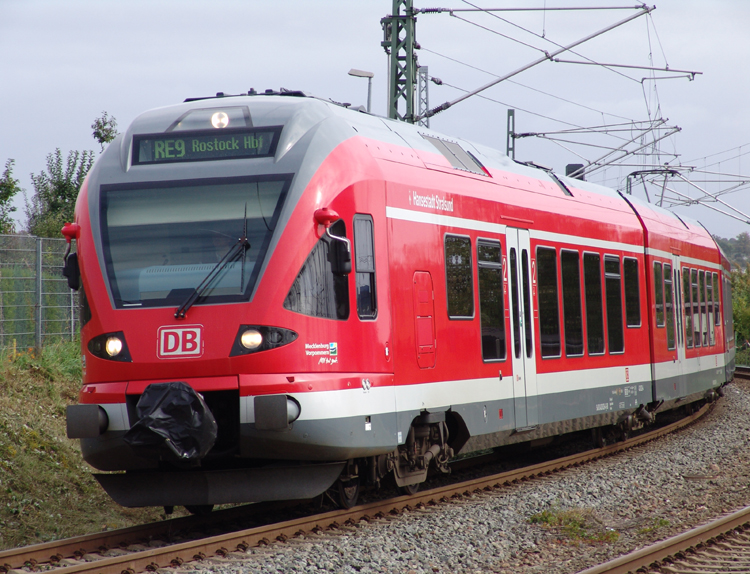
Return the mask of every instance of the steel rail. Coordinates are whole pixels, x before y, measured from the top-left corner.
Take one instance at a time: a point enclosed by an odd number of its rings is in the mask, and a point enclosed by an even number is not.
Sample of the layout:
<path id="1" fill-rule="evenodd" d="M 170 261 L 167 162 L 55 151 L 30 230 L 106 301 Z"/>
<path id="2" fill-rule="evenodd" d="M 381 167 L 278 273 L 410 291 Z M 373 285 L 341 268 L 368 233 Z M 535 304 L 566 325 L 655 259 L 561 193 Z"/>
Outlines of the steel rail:
<path id="1" fill-rule="evenodd" d="M 750 526 L 750 506 L 742 509 L 711 522 L 629 554 L 608 562 L 579 572 L 579 574 L 624 574 L 641 569 L 647 569 L 654 565 L 659 566 L 661 562 L 702 545 L 708 544 L 714 539 L 728 534 L 739 527 Z M 718 572 L 714 568 L 710 572 Z M 695 571 L 705 571 L 698 568 Z"/>
<path id="2" fill-rule="evenodd" d="M 550 461 L 464 482 L 358 506 L 347 510 L 338 510 L 316 515 L 161 547 L 114 557 L 110 557 L 65 566 L 65 573 L 94 572 L 101 574 L 130 574 L 205 558 L 213 555 L 224 556 L 232 552 L 244 552 L 250 547 L 283 540 L 305 533 L 337 529 L 342 525 L 394 515 L 418 505 L 437 504 L 477 492 L 490 491 L 503 486 L 540 476 L 544 476 L 634 448 L 692 424 L 709 410 L 709 405 L 704 405 L 699 411 L 665 427 L 619 443 Z M 125 535 L 140 538 L 165 532 L 172 520 L 149 525 L 43 544 L 0 552 L 0 570 L 19 568 L 27 563 L 47 561 L 53 556 L 53 563 L 75 551 L 80 557 L 85 550 L 79 548 L 84 540 L 93 549 L 119 543 Z"/>

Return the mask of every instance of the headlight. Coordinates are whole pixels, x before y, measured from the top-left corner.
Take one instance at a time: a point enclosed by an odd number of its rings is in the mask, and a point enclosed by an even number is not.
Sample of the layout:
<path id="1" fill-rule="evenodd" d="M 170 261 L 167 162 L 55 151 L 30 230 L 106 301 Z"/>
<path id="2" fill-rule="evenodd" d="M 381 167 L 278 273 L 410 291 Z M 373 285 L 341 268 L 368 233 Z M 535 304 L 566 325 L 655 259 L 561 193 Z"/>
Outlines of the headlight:
<path id="1" fill-rule="evenodd" d="M 123 331 L 100 334 L 89 341 L 87 346 L 90 353 L 95 356 L 104 359 L 123 362 L 132 362 Z"/>
<path id="2" fill-rule="evenodd" d="M 298 335 L 293 331 L 285 328 L 246 324 L 240 325 L 235 337 L 234 342 L 229 354 L 230 357 L 247 355 L 274 349 L 284 346 L 291 343 L 297 339 Z"/>
<path id="3" fill-rule="evenodd" d="M 240 340 L 243 347 L 249 350 L 253 350 L 258 348 L 262 344 L 263 340 L 262 334 L 257 330 L 253 329 L 249 329 L 242 333 Z"/>
<path id="4" fill-rule="evenodd" d="M 107 354 L 111 357 L 117 356 L 121 352 L 123 347 L 122 342 L 119 338 L 113 336 L 106 339 L 105 350 Z"/>

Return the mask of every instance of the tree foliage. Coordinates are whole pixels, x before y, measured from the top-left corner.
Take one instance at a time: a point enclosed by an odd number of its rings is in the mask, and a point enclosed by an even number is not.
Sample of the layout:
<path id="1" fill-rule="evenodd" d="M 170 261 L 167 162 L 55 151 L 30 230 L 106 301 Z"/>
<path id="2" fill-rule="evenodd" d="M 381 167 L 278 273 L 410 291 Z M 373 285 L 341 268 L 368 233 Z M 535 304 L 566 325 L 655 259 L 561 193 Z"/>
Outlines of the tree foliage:
<path id="1" fill-rule="evenodd" d="M 117 127 L 117 123 L 115 118 L 108 115 L 107 111 L 103 111 L 101 117 L 97 118 L 91 126 L 93 130 L 93 136 L 100 144 L 103 151 L 106 144 L 114 140 L 118 136 Z"/>
<path id="2" fill-rule="evenodd" d="M 715 235 L 714 238 L 722 249 L 732 265 L 733 268 L 741 269 L 745 269 L 750 262 L 750 234 L 747 232 L 742 232 L 735 238 L 726 239 Z"/>
<path id="3" fill-rule="evenodd" d="M 26 198 L 26 214 L 28 218 L 27 228 L 31 234 L 43 237 L 59 237 L 61 229 L 66 221 L 73 221 L 75 204 L 79 190 L 94 161 L 94 151 L 70 151 L 67 158 L 63 160 L 62 151 L 58 148 L 47 156 L 47 169 L 36 175 L 31 174 L 34 193 L 30 201 Z"/>
<path id="4" fill-rule="evenodd" d="M 750 340 L 750 264 L 748 264 L 744 270 L 736 269 L 732 271 L 731 278 L 733 305 L 733 318 L 737 344 L 742 345 L 746 340 Z"/>
<path id="5" fill-rule="evenodd" d="M 0 176 L 0 234 L 9 234 L 15 232 L 15 223 L 11 214 L 16 211 L 16 207 L 12 205 L 12 201 L 15 195 L 22 190 L 17 179 L 13 179 L 12 172 L 14 163 L 14 159 L 7 159 L 2 176 Z"/>

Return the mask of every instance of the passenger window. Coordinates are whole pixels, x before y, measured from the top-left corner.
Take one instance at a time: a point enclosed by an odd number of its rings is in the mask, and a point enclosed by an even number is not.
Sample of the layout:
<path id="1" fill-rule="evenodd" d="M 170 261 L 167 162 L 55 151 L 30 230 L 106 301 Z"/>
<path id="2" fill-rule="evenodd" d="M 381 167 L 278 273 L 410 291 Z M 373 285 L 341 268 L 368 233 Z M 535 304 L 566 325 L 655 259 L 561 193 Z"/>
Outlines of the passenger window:
<path id="1" fill-rule="evenodd" d="M 591 253 L 584 253 L 583 259 L 584 265 L 584 278 L 588 351 L 590 355 L 604 354 L 604 337 L 601 276 L 600 255 Z"/>
<path id="2" fill-rule="evenodd" d="M 376 283 L 375 277 L 373 220 L 371 216 L 357 214 L 354 218 L 354 238 L 356 282 L 356 294 L 358 317 L 365 319 L 374 319 L 377 315 Z"/>
<path id="3" fill-rule="evenodd" d="M 556 249 L 544 248 L 537 248 L 536 257 L 537 278 L 539 313 L 541 352 L 543 357 L 560 357 L 560 341 L 557 274 L 556 263 Z"/>
<path id="4" fill-rule="evenodd" d="M 520 309 L 520 300 L 518 294 L 518 284 L 517 257 L 515 248 L 511 248 L 509 256 L 510 261 L 511 283 L 511 299 L 513 318 L 511 325 L 513 329 L 514 358 L 520 358 L 521 354 Z"/>
<path id="5" fill-rule="evenodd" d="M 583 339 L 581 298 L 579 253 L 574 251 L 561 250 L 562 287 L 563 297 L 563 308 L 566 356 L 583 356 Z"/>
<path id="6" fill-rule="evenodd" d="M 682 312 L 682 292 L 680 278 L 680 274 L 678 269 L 674 269 L 673 273 L 674 275 L 675 312 L 677 325 L 677 340 L 679 345 L 683 346 L 683 335 Z"/>
<path id="7" fill-rule="evenodd" d="M 522 279 L 524 316 L 524 328 L 526 347 L 526 354 L 527 358 L 531 358 L 533 354 L 533 339 L 532 332 L 533 324 L 531 316 L 531 290 L 529 282 L 530 273 L 529 272 L 529 260 L 528 250 L 522 248 L 521 253 Z"/>
<path id="8" fill-rule="evenodd" d="M 626 323 L 628 327 L 641 327 L 640 304 L 640 286 L 638 274 L 638 260 L 634 258 L 624 258 L 623 264 L 624 276 L 625 299 L 626 315 Z"/>
<path id="9" fill-rule="evenodd" d="M 724 295 L 726 298 L 724 305 L 724 310 L 729 312 L 725 313 L 724 321 L 726 342 L 728 343 L 735 340 L 734 324 L 733 319 L 733 314 L 731 311 L 733 308 L 733 300 L 730 280 L 724 276 Z"/>
<path id="10" fill-rule="evenodd" d="M 664 283 L 665 307 L 667 334 L 667 348 L 671 350 L 675 349 L 675 338 L 674 315 L 673 295 L 672 274 L 672 269 L 670 264 L 664 263 Z"/>
<path id="11" fill-rule="evenodd" d="M 721 325 L 720 314 L 720 295 L 718 274 L 713 272 L 713 281 L 714 303 L 714 322 L 716 326 Z"/>
<path id="12" fill-rule="evenodd" d="M 683 284 L 683 291 L 685 326 L 685 330 L 686 348 L 693 348 L 693 318 L 691 300 L 690 277 L 690 270 L 687 268 L 683 268 L 683 276 L 682 280 Z"/>
<path id="13" fill-rule="evenodd" d="M 714 313 L 714 300 L 712 279 L 711 272 L 706 272 L 706 289 L 707 311 L 708 314 L 707 319 L 709 342 L 711 346 L 715 345 Z"/>
<path id="14" fill-rule="evenodd" d="M 708 329 L 706 297 L 705 271 L 701 270 L 699 272 L 699 286 L 700 308 L 701 320 L 702 346 L 708 346 Z"/>
<path id="15" fill-rule="evenodd" d="M 324 235 L 316 244 L 300 270 L 284 302 L 284 309 L 310 316 L 331 319 L 346 320 L 349 316 L 349 297 L 348 276 L 334 274 L 329 259 L 330 242 L 334 241 Z M 337 236 L 346 237 L 346 228 L 344 222 L 340 220 L 331 226 L 331 233 Z"/>
<path id="16" fill-rule="evenodd" d="M 654 276 L 655 298 L 655 309 L 656 327 L 664 327 L 664 308 L 663 287 L 662 266 L 662 262 L 654 262 Z"/>
<path id="17" fill-rule="evenodd" d="M 470 238 L 446 235 L 444 240 L 445 244 L 445 260 L 446 270 L 448 314 L 451 319 L 472 319 L 474 314 L 473 301 L 473 280 L 471 246 Z"/>
<path id="18" fill-rule="evenodd" d="M 620 353 L 624 351 L 624 342 L 622 308 L 622 298 L 621 283 L 620 262 L 619 257 L 606 255 L 604 259 L 605 274 L 607 317 L 607 331 L 609 343 L 609 353 Z"/>
<path id="19" fill-rule="evenodd" d="M 479 241 L 477 245 L 481 338 L 482 356 L 484 361 L 493 361 L 505 359 L 506 355 L 505 344 L 505 334 L 503 276 L 501 258 L 501 247 L 499 243 Z"/>
<path id="20" fill-rule="evenodd" d="M 700 305 L 698 281 L 698 271 L 695 269 L 691 269 L 692 304 L 692 311 L 693 337 L 695 347 L 701 347 L 700 309 Z"/>

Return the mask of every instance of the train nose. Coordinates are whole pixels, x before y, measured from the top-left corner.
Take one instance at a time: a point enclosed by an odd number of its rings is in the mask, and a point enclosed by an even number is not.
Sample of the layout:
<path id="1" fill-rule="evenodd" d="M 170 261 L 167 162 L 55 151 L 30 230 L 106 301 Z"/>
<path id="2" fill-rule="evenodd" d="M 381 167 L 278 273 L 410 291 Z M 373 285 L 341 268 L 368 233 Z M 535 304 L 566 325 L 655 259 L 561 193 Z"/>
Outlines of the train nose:
<path id="1" fill-rule="evenodd" d="M 201 395 L 183 381 L 148 385 L 139 400 L 136 408 L 139 419 L 124 436 L 124 441 L 140 456 L 151 458 L 164 456 L 169 460 L 180 462 L 193 462 L 204 458 L 216 442 L 218 427 L 214 417 Z"/>

